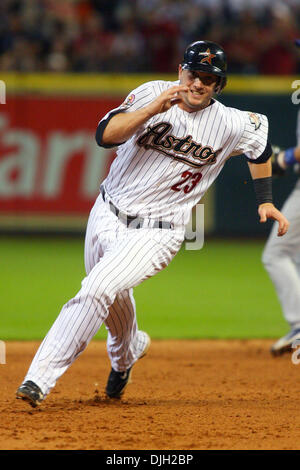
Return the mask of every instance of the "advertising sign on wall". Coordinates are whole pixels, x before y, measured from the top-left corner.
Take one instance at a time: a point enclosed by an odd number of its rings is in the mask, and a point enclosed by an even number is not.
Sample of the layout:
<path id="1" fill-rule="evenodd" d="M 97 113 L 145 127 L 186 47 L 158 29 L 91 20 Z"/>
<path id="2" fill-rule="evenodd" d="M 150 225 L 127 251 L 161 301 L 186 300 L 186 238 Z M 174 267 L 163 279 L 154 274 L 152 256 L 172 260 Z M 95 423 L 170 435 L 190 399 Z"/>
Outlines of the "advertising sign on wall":
<path id="1" fill-rule="evenodd" d="M 99 191 L 99 185 L 108 172 L 110 164 L 115 154 L 115 150 L 107 150 L 99 147 L 95 140 L 95 133 L 98 122 L 106 112 L 120 104 L 120 99 L 60 97 L 42 97 L 16 96 L 6 101 L 6 105 L 0 108 L 0 219 L 6 225 L 10 219 L 38 224 L 42 221 L 55 226 L 63 217 L 65 221 L 85 220 Z"/>

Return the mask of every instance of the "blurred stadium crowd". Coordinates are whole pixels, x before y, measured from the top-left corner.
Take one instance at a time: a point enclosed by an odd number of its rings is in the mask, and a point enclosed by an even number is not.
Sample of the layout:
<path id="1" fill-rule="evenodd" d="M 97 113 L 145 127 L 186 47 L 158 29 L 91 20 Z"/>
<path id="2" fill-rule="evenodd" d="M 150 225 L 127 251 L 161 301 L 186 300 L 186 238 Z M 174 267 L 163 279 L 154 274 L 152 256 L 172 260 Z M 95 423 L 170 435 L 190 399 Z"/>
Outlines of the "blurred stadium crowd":
<path id="1" fill-rule="evenodd" d="M 299 53 L 293 46 L 293 40 L 300 35 L 300 0 L 275 0 L 0 0 L 0 71 L 38 72 L 42 71 L 63 72 L 144 72 L 173 73 L 182 59 L 182 53 L 188 43 L 198 39 L 210 39 L 222 45 L 227 52 L 229 63 L 229 73 L 246 74 L 295 74 L 299 72 Z"/>

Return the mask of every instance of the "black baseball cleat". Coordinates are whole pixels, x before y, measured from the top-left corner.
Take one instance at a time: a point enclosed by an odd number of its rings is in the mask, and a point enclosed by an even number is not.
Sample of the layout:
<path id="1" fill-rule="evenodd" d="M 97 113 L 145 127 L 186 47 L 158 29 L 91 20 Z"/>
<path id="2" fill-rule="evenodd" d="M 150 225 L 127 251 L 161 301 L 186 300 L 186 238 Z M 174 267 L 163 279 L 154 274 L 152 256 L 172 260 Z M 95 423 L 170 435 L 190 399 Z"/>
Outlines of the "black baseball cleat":
<path id="1" fill-rule="evenodd" d="M 16 396 L 17 399 L 21 399 L 28 402 L 33 408 L 38 407 L 36 406 L 40 405 L 44 398 L 44 395 L 39 387 L 34 382 L 30 381 L 26 381 L 17 389 Z"/>
<path id="2" fill-rule="evenodd" d="M 132 368 L 127 369 L 125 372 L 118 372 L 116 371 L 112 368 L 109 376 L 105 391 L 107 396 L 110 398 L 121 398 L 128 383 L 130 383 L 131 374 L 131 370 Z"/>
<path id="3" fill-rule="evenodd" d="M 293 347 L 298 347 L 296 346 L 300 344 L 300 328 L 299 328 L 291 330 L 287 335 L 286 335 L 281 338 L 275 343 L 272 346 L 270 350 L 271 354 L 276 357 L 276 356 L 280 356 L 285 353 L 288 352 L 292 351 Z"/>
<path id="4" fill-rule="evenodd" d="M 131 377 L 132 367 L 123 372 L 117 372 L 112 368 L 110 373 L 108 379 L 105 391 L 107 396 L 110 398 L 121 398 L 124 392 L 126 387 L 131 381 Z M 147 333 L 143 332 L 145 339 L 145 346 L 139 358 L 140 359 L 145 356 L 151 344 L 151 340 Z"/>

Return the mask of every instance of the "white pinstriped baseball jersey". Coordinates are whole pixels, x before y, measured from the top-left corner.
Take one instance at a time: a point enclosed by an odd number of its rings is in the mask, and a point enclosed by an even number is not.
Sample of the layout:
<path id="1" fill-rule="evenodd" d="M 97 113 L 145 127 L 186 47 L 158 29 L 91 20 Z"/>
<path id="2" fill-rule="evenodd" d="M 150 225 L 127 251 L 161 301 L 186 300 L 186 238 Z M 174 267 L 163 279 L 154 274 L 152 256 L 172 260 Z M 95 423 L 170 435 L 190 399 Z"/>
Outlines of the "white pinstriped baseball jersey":
<path id="1" fill-rule="evenodd" d="M 130 215 L 138 215 L 144 218 L 158 218 L 178 224 L 187 224 L 191 209 L 201 198 L 219 174 L 229 156 L 245 153 L 247 157 L 254 160 L 262 154 L 267 144 L 268 122 L 266 116 L 236 109 L 225 106 L 214 99 L 211 105 L 199 111 L 190 113 L 183 110 L 176 105 L 166 112 L 156 115 L 150 119 L 127 141 L 118 147 L 117 156 L 104 183 L 107 192 L 116 206 Z M 122 105 L 106 114 L 100 122 L 108 118 L 112 112 L 120 111 L 129 112 L 143 108 L 168 88 L 180 82 L 152 81 L 142 85 L 130 93 Z"/>

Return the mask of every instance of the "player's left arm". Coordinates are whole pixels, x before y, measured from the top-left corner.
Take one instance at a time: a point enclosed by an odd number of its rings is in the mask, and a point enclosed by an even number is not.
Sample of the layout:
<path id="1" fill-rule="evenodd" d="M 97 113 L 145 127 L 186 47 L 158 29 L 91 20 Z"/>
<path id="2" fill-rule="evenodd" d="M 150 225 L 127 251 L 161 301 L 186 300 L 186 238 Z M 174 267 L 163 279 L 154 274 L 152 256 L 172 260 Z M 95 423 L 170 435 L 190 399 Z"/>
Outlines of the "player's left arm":
<path id="1" fill-rule="evenodd" d="M 260 217 L 260 222 L 263 223 L 269 219 L 278 220 L 278 236 L 282 236 L 288 231 L 289 223 L 285 216 L 275 207 L 272 201 L 272 166 L 270 158 L 265 162 L 260 163 L 247 161 L 253 181 L 258 203 L 258 213 Z"/>
<path id="2" fill-rule="evenodd" d="M 265 115 L 251 112 L 240 111 L 239 115 L 243 124 L 243 129 L 237 146 L 234 150 L 244 154 L 247 160 L 250 171 L 253 181 L 258 207 L 258 212 L 261 224 L 265 222 L 269 219 L 273 219 L 278 221 L 278 236 L 284 235 L 287 231 L 289 226 L 289 222 L 273 204 L 272 191 L 272 162 L 271 164 L 272 149 L 271 145 L 268 141 L 268 135 L 269 129 L 268 120 Z"/>

